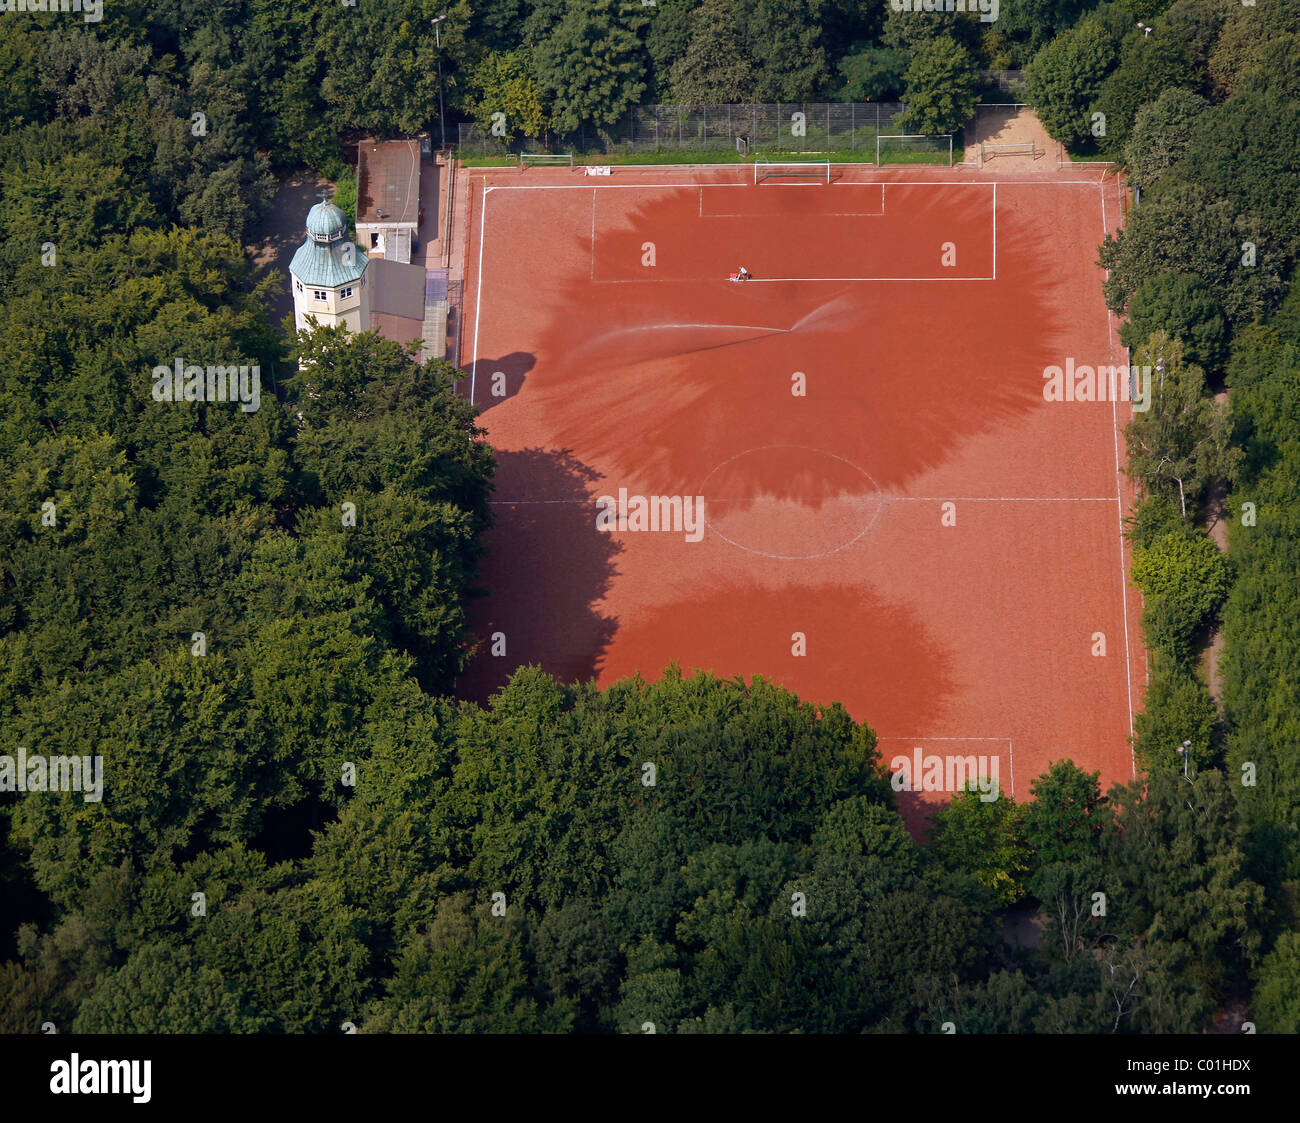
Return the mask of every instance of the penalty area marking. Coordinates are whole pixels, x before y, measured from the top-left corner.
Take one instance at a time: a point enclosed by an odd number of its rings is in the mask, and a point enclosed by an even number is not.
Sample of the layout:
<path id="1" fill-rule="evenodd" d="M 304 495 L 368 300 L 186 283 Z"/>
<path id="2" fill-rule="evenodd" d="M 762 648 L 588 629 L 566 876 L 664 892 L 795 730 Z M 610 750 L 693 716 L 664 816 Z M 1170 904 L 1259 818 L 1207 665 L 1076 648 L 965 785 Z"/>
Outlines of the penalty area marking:
<path id="1" fill-rule="evenodd" d="M 875 212 L 862 211 L 842 212 L 818 212 L 816 217 L 882 217 L 885 212 L 885 193 L 886 181 L 848 184 L 847 186 L 880 187 L 880 210 Z M 699 200 L 698 217 L 702 219 L 721 218 L 739 218 L 772 217 L 768 215 L 757 215 L 741 212 L 704 214 L 703 209 L 704 191 L 714 186 L 738 186 L 733 184 L 714 185 L 702 183 L 699 187 Z M 819 184 L 799 184 L 798 186 L 822 186 Z"/>
<path id="2" fill-rule="evenodd" d="M 949 184 L 930 181 L 904 182 L 879 181 L 847 185 L 852 186 L 879 186 L 881 190 L 881 212 L 834 212 L 818 213 L 812 217 L 882 217 L 885 212 L 885 186 L 902 186 L 992 187 L 991 202 L 992 273 L 987 276 L 950 276 L 946 275 L 918 277 L 879 276 L 797 277 L 749 277 L 745 283 L 905 283 L 935 281 L 942 282 L 969 281 L 984 282 L 997 280 L 997 182 L 978 182 Z M 712 278 L 645 277 L 616 279 L 595 279 L 594 271 L 597 232 L 595 208 L 597 191 L 610 185 L 592 186 L 589 283 L 595 284 L 708 283 Z M 741 187 L 750 185 L 738 184 L 698 184 L 698 218 L 743 218 L 766 217 L 740 213 L 704 214 L 702 209 L 704 189 L 714 187 Z M 574 189 L 568 185 L 559 185 L 556 189 Z M 638 187 L 643 185 L 615 185 L 625 187 Z M 802 186 L 822 186 L 818 184 L 803 184 Z M 536 190 L 550 189 L 539 185 Z M 650 184 L 654 187 L 671 185 Z M 516 188 L 502 187 L 507 191 Z"/>
<path id="3" fill-rule="evenodd" d="M 1014 757 L 1013 739 L 1008 737 L 945 737 L 923 736 L 918 737 L 878 736 L 877 743 L 888 741 L 904 741 L 912 743 L 916 747 L 921 747 L 920 743 L 937 741 L 950 742 L 988 742 L 1005 743 L 1008 749 L 1008 760 L 1011 777 L 1011 797 L 1015 798 Z"/>

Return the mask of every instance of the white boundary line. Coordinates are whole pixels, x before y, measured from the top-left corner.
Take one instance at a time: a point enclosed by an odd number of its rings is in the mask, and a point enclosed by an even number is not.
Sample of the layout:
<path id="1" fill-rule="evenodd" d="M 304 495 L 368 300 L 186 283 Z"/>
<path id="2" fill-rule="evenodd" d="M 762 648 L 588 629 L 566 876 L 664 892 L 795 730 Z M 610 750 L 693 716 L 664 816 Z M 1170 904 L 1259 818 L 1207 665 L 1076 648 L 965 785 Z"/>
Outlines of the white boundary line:
<path id="1" fill-rule="evenodd" d="M 852 217 L 856 218 L 877 217 L 882 217 L 886 212 L 884 188 L 888 185 L 886 181 L 881 181 L 877 183 L 845 184 L 848 186 L 879 187 L 881 191 L 881 199 L 879 212 L 856 211 L 852 212 L 819 212 L 817 217 Z M 739 212 L 729 213 L 716 213 L 705 215 L 702 209 L 703 193 L 708 187 L 717 186 L 737 186 L 731 184 L 713 185 L 701 184 L 699 188 L 699 205 L 697 217 L 701 219 L 720 218 L 750 218 L 759 216 Z"/>
<path id="2" fill-rule="evenodd" d="M 1119 542 L 1126 666 L 1126 680 L 1131 737 L 1133 730 L 1132 674 L 1128 620 L 1127 581 L 1123 551 L 1123 499 L 1122 490 L 1114 497 L 947 497 L 885 496 L 881 504 L 893 501 L 1020 502 L 1115 502 L 1120 525 Z M 481 205 L 479 254 L 470 401 L 474 403 L 480 319 L 482 306 L 483 257 L 487 225 L 486 204 L 488 193 L 494 190 L 564 190 L 578 187 L 592 190 L 592 215 L 594 232 L 596 185 L 491 185 L 484 183 Z M 1008 181 L 1003 183 L 1038 186 L 1097 185 L 1101 196 L 1104 237 L 1108 234 L 1103 182 L 1093 181 L 1028 180 Z M 1009 751 L 1013 800 L 1015 793 L 1013 740 L 1009 738 L 878 737 L 877 741 L 892 740 L 983 740 L 1006 741 Z M 612 187 L 635 188 L 654 187 L 753 186 L 748 184 L 650 184 L 599 184 L 606 189 Z M 881 181 L 883 211 L 884 183 L 889 182 L 902 186 L 932 185 L 936 186 L 973 185 L 982 181 L 895 181 Z M 588 499 L 559 500 L 490 500 L 489 505 L 558 504 L 589 503 Z M 1118 421 L 1116 404 L 1112 399 L 1113 434 L 1118 458 Z M 993 181 L 994 195 L 994 251 L 996 255 L 996 193 L 997 181 Z M 1130 742 L 1131 773 L 1136 776 L 1135 756 Z M 1107 308 L 1108 337 L 1113 341 L 1113 325 Z M 901 278 L 880 278 L 877 280 L 905 280 Z M 828 280 L 856 280 L 852 278 L 833 278 Z M 848 186 L 865 186 L 871 184 L 842 184 Z M 920 278 L 919 280 L 936 280 L 945 278 Z M 730 164 L 713 167 L 736 167 Z"/>
<path id="3" fill-rule="evenodd" d="M 953 188 L 1001 185 L 1022 186 L 1098 186 L 1098 180 L 1075 181 L 1053 180 L 1041 180 L 973 179 L 949 181 L 917 181 L 873 180 L 849 183 L 837 181 L 832 185 L 853 187 L 872 186 L 882 183 L 893 186 L 939 186 Z M 647 182 L 627 184 L 597 184 L 597 190 L 647 190 L 661 188 L 697 188 L 702 186 L 739 188 L 754 186 L 749 183 L 668 183 Z M 504 184 L 488 185 L 489 190 L 508 191 L 582 190 L 590 189 L 593 185 L 584 183 L 580 184 L 535 185 L 531 184 Z"/>
<path id="4" fill-rule="evenodd" d="M 475 322 L 474 335 L 474 356 L 472 361 L 470 403 L 475 404 L 476 369 L 479 358 L 479 327 L 482 305 L 483 255 L 486 238 L 486 226 L 487 222 L 486 207 L 487 196 L 494 187 L 484 183 L 481 202 L 480 231 L 480 244 L 477 269 Z"/>
<path id="5" fill-rule="evenodd" d="M 993 182 L 992 220 L 993 244 L 992 246 L 993 279 L 996 280 L 997 272 L 997 181 Z"/>
<path id="6" fill-rule="evenodd" d="M 857 277 L 786 277 L 764 278 L 751 277 L 744 283 L 782 283 L 805 282 L 817 283 L 842 282 L 919 282 L 923 281 L 950 282 L 969 281 L 988 282 L 996 280 L 995 275 L 976 277 L 909 277 L 887 276 Z M 638 281 L 608 281 L 596 283 L 644 283 Z M 683 281 L 707 280 L 707 278 L 682 278 Z"/>
<path id="7" fill-rule="evenodd" d="M 1000 503 L 1023 502 L 1062 503 L 1111 503 L 1123 497 L 1003 497 L 995 496 L 973 497 L 948 496 L 936 497 L 899 496 L 878 492 L 881 504 L 900 502 L 989 502 Z M 588 497 L 567 499 L 496 499 L 488 501 L 490 505 L 555 505 L 564 504 L 585 505 L 594 503 L 596 499 Z M 801 497 L 785 496 L 781 500 L 804 501 L 810 502 L 841 498 L 864 498 L 851 496 L 827 495 L 823 496 Z M 754 502 L 757 498 L 753 496 L 731 498 L 706 497 L 706 500 L 714 502 Z"/>
<path id="8" fill-rule="evenodd" d="M 1014 758 L 1013 738 L 1007 737 L 957 737 L 923 736 L 906 737 L 894 736 L 881 736 L 877 735 L 877 744 L 884 741 L 906 741 L 913 742 L 915 747 L 922 747 L 914 742 L 935 741 L 982 741 L 1005 742 L 1008 748 L 1009 764 L 1011 775 L 1011 794 L 1013 801 L 1015 797 Z"/>
<path id="9" fill-rule="evenodd" d="M 1124 629 L 1125 659 L 1125 672 L 1130 735 L 1130 761 L 1132 777 L 1136 777 L 1136 765 L 1135 752 L 1132 739 L 1134 734 L 1134 720 L 1131 647 L 1129 630 L 1128 581 L 1124 552 L 1123 495 L 1118 437 L 1120 424 L 1117 403 L 1112 399 L 1112 426 L 1115 455 L 1117 486 L 1117 494 L 1115 498 L 1118 528 L 1119 564 L 1121 583 L 1121 611 Z M 1105 181 L 1098 182 L 1103 224 L 1103 242 L 1109 235 L 1105 198 Z M 1106 307 L 1107 335 L 1109 347 L 1113 353 L 1115 344 L 1113 318 L 1110 310 Z M 1109 280 L 1109 270 L 1105 274 Z"/>

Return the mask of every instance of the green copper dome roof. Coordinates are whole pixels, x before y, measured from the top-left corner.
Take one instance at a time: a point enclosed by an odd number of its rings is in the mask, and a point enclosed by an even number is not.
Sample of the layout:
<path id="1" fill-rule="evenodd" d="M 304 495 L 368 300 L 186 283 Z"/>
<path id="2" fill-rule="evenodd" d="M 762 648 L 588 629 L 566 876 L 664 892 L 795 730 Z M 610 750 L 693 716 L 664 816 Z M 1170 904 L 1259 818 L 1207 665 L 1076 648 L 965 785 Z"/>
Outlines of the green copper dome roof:
<path id="1" fill-rule="evenodd" d="M 290 272 L 304 284 L 332 288 L 360 280 L 368 265 L 368 257 L 347 238 L 348 221 L 343 211 L 333 203 L 318 203 L 311 208 L 306 221 L 307 238 L 296 252 L 290 264 Z"/>
<path id="2" fill-rule="evenodd" d="M 341 208 L 331 202 L 322 202 L 313 206 L 309 212 L 306 223 L 306 231 L 313 239 L 336 240 L 345 236 L 347 229 L 347 218 Z"/>

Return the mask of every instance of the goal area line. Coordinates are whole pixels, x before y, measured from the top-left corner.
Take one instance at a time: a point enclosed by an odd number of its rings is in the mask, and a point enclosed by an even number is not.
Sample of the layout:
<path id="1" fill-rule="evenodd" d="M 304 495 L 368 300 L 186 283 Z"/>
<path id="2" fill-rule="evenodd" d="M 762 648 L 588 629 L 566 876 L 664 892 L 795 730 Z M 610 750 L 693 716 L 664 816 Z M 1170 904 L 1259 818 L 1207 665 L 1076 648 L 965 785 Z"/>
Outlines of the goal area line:
<path id="1" fill-rule="evenodd" d="M 957 746 L 976 743 L 991 743 L 1006 746 L 1010 776 L 1010 796 L 1015 799 L 1014 743 L 1012 737 L 917 736 L 911 737 L 877 735 L 878 745 L 888 742 L 903 742 L 914 748 L 919 748 L 936 743 L 946 746 L 953 746 L 954 751 L 943 755 L 959 755 L 963 757 L 973 755 L 961 750 Z M 881 752 L 883 763 L 887 764 L 886 753 Z"/>
<path id="2" fill-rule="evenodd" d="M 822 184 L 829 185 L 831 181 L 831 164 L 830 160 L 820 161 L 775 161 L 759 158 L 753 162 L 753 185 L 786 186 L 817 186 Z M 771 184 L 767 182 L 775 179 L 803 179 L 808 182 L 793 184 Z"/>

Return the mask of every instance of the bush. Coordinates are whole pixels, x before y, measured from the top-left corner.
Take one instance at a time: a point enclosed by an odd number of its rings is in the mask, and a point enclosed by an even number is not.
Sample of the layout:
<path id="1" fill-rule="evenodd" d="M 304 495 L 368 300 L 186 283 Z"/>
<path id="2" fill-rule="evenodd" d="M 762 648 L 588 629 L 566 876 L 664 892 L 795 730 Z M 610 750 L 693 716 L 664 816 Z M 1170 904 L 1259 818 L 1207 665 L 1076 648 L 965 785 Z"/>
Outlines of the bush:
<path id="1" fill-rule="evenodd" d="M 1133 564 L 1133 578 L 1149 600 L 1161 600 L 1168 603 L 1195 628 L 1204 623 L 1222 604 L 1230 585 L 1227 560 L 1213 542 L 1204 536 L 1170 533 L 1161 537 L 1149 547 L 1138 552 Z"/>
<path id="2" fill-rule="evenodd" d="M 906 128 L 920 134 L 944 134 L 954 132 L 963 127 L 973 114 L 978 73 L 971 55 L 953 39 L 943 36 L 918 46 L 914 52 L 905 76 Z"/>

